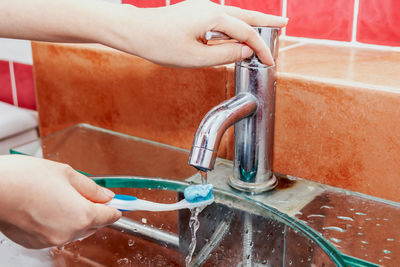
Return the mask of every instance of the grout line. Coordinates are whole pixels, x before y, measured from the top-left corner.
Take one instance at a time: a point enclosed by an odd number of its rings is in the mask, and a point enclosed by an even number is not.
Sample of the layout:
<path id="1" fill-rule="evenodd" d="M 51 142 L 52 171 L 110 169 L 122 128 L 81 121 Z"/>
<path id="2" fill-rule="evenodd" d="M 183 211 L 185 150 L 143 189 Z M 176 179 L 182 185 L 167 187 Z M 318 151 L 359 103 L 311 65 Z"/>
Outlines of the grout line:
<path id="1" fill-rule="evenodd" d="M 359 89 L 366 89 L 386 92 L 400 94 L 400 90 L 393 87 L 388 86 L 376 85 L 365 83 L 340 79 L 321 77 L 310 76 L 285 72 L 279 72 L 278 70 L 278 77 L 283 77 L 294 78 L 303 80 L 307 80 L 315 82 L 317 82 L 325 84 L 334 84 L 342 86 L 358 88 Z"/>
<path id="2" fill-rule="evenodd" d="M 285 17 L 286 19 L 287 15 L 287 0 L 282 0 L 282 17 Z M 284 27 L 281 32 L 282 37 L 283 36 L 286 36 L 286 27 Z"/>
<path id="3" fill-rule="evenodd" d="M 357 41 L 357 25 L 358 21 L 359 5 L 359 0 L 354 0 L 354 7 L 353 18 L 352 33 L 352 37 L 351 42 L 354 43 Z"/>
<path id="4" fill-rule="evenodd" d="M 18 106 L 17 89 L 16 90 L 15 74 L 14 70 L 13 61 L 9 61 L 9 68 L 11 83 L 12 92 L 13 100 L 13 104 L 16 106 Z"/>
<path id="5" fill-rule="evenodd" d="M 290 49 L 298 47 L 303 45 L 305 44 L 301 42 L 299 43 L 293 44 L 285 47 L 281 49 L 279 49 L 279 53 L 282 52 L 283 52 Z"/>
<path id="6" fill-rule="evenodd" d="M 364 48 L 380 50 L 400 52 L 400 46 L 390 46 L 380 45 L 368 44 L 357 42 L 336 41 L 332 40 L 320 39 L 314 39 L 302 37 L 285 36 L 281 38 L 284 40 L 292 41 L 303 42 L 307 44 L 319 44 L 336 46 L 349 47 L 353 47 Z"/>

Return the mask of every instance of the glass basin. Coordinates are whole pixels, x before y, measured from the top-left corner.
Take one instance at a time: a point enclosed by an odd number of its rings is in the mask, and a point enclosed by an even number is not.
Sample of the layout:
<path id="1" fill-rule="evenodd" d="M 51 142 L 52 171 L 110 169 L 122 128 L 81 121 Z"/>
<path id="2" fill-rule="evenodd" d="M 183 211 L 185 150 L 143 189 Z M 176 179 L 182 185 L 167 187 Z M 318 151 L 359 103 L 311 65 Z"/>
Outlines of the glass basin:
<path id="1" fill-rule="evenodd" d="M 226 181 L 232 170 L 231 162 L 218 159 L 214 171 L 210 172 L 208 180 L 214 185 L 215 203 L 205 208 L 199 215 L 200 226 L 197 235 L 197 244 L 192 263 L 194 266 L 398 266 L 400 262 L 400 232 L 397 227 L 400 222 L 400 208 L 398 204 L 297 178 L 278 174 L 279 185 L 276 190 L 258 195 L 251 195 L 231 189 Z M 97 183 L 121 194 L 130 194 L 142 199 L 171 204 L 181 199 L 184 188 L 191 183 L 198 183 L 200 178 L 196 171 L 187 164 L 188 154 L 186 150 L 114 132 L 85 124 L 80 124 L 13 149 L 10 153 L 32 155 L 66 163 L 83 173 L 90 174 Z M 50 254 L 53 266 L 184 266 L 191 236 L 188 227 L 190 214 L 189 210 L 166 212 L 124 212 L 124 218 L 110 227 L 103 228 L 90 237 L 69 244 L 62 248 L 53 248 Z"/>

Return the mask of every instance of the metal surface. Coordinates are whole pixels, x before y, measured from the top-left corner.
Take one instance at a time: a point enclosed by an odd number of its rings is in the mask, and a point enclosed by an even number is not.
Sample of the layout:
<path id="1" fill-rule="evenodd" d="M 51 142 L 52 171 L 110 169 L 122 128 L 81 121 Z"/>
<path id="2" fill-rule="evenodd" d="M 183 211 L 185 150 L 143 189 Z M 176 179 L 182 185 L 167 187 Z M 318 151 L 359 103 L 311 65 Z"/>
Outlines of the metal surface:
<path id="1" fill-rule="evenodd" d="M 257 193 L 273 189 L 277 184 L 277 180 L 271 171 L 275 109 L 276 66 L 268 66 L 261 63 L 255 54 L 249 58 L 239 62 L 235 65 L 236 85 L 236 97 L 223 103 L 210 111 L 203 120 L 198 129 L 194 138 L 189 164 L 203 171 L 212 170 L 222 135 L 231 124 L 235 123 L 235 152 L 233 176 L 229 178 L 229 184 L 233 187 L 243 191 Z M 270 49 L 275 61 L 278 53 L 278 40 L 279 28 L 254 27 Z M 242 96 L 246 96 L 249 100 L 251 95 L 256 100 L 242 101 Z M 247 108 L 251 101 L 251 109 Z M 257 103 L 257 108 L 252 106 Z"/>
<path id="2" fill-rule="evenodd" d="M 213 40 L 230 40 L 231 38 L 227 35 L 224 33 L 216 31 L 207 31 L 204 36 L 204 39 L 208 41 Z"/>
<path id="3" fill-rule="evenodd" d="M 213 169 L 218 150 L 219 145 L 222 137 L 227 128 L 237 121 L 253 114 L 257 107 L 257 99 L 252 94 L 246 93 L 241 93 L 235 97 L 226 101 L 215 107 L 204 117 L 196 133 L 192 147 L 191 153 L 189 159 L 189 164 L 201 170 L 207 171 Z"/>
<path id="4" fill-rule="evenodd" d="M 138 236 L 144 239 L 155 242 L 162 245 L 173 246 L 171 247 L 179 248 L 179 238 L 176 234 L 172 234 L 158 229 L 153 227 L 147 226 L 126 217 L 121 217 L 118 221 L 108 227 L 121 231 L 122 230 L 127 234 Z"/>

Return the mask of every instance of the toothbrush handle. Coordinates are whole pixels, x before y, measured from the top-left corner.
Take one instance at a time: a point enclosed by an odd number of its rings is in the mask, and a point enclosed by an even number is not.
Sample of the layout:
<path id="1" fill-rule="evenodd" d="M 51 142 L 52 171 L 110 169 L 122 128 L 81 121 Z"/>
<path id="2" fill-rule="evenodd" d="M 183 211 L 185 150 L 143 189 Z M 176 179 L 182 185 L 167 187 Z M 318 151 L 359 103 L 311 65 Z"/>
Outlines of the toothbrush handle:
<path id="1" fill-rule="evenodd" d="M 121 211 L 127 211 L 132 210 L 131 207 L 134 206 L 133 203 L 138 200 L 136 197 L 127 195 L 122 195 L 116 194 L 113 199 L 106 203 L 106 205 L 117 209 Z"/>
<path id="2" fill-rule="evenodd" d="M 181 201 L 176 203 L 168 204 L 159 203 L 138 199 L 135 197 L 127 195 L 115 195 L 113 199 L 105 204 L 109 206 L 117 209 L 121 211 L 133 211 L 137 210 L 156 211 L 166 211 L 175 210 L 180 208 L 184 208 L 183 203 L 188 203 L 185 201 Z"/>

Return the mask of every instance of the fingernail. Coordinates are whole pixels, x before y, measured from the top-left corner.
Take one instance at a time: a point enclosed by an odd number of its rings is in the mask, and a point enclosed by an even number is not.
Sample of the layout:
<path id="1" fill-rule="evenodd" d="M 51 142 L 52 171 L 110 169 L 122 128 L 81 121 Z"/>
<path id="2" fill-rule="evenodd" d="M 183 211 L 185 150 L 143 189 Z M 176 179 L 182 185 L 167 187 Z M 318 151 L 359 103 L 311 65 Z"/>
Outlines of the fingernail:
<path id="1" fill-rule="evenodd" d="M 244 59 L 249 57 L 253 55 L 254 52 L 250 47 L 246 46 L 242 46 L 241 58 Z"/>
<path id="2" fill-rule="evenodd" d="M 115 193 L 110 190 L 106 188 L 103 188 L 103 192 L 107 197 L 112 198 L 115 196 Z"/>

